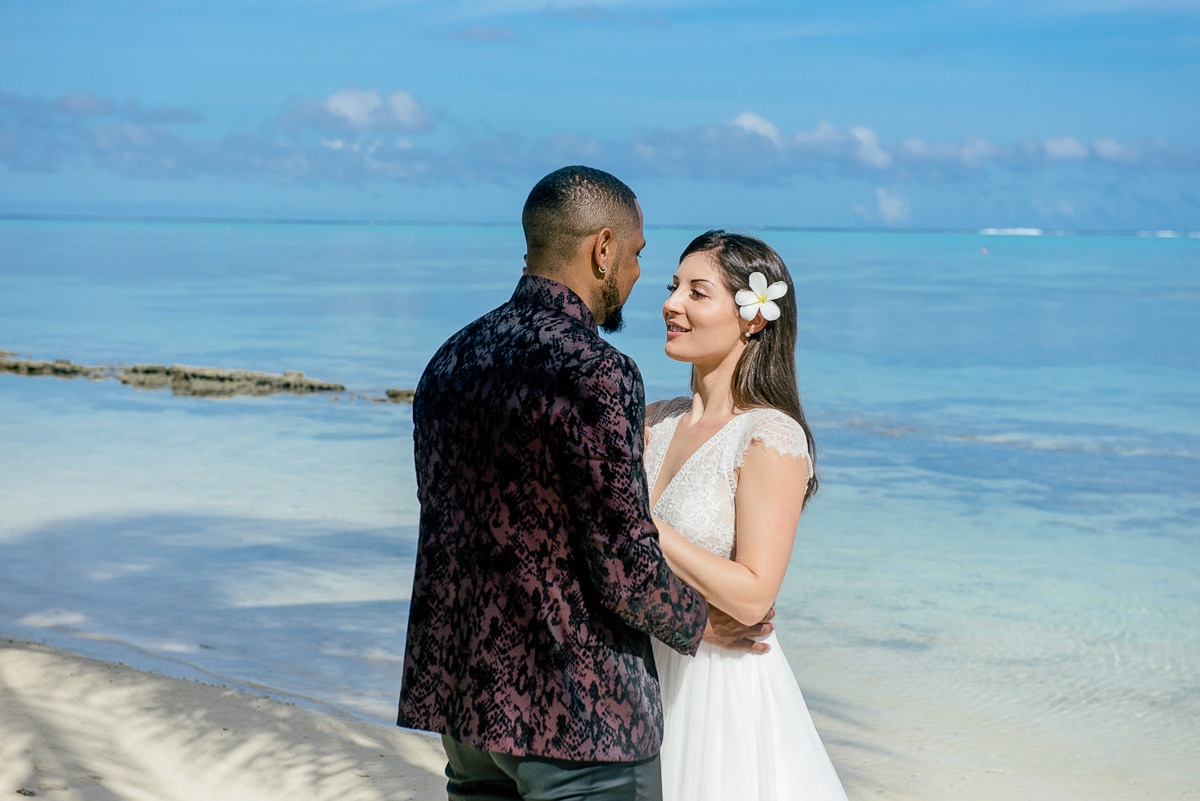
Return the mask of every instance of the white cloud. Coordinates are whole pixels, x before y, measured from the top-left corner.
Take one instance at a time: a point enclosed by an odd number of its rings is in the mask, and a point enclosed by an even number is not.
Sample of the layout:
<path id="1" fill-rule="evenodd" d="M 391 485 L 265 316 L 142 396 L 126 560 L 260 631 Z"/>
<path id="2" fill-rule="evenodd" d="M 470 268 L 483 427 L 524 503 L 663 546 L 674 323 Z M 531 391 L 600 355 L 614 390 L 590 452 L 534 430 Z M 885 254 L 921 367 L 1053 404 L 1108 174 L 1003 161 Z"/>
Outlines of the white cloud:
<path id="1" fill-rule="evenodd" d="M 1137 147 L 1123 144 L 1111 138 L 1103 138 L 1093 141 L 1092 146 L 1092 152 L 1099 158 L 1106 161 L 1124 164 L 1135 164 L 1141 162 L 1144 156 L 1143 151 Z"/>
<path id="2" fill-rule="evenodd" d="M 895 224 L 909 219 L 911 209 L 908 201 L 897 194 L 889 191 L 882 187 L 877 187 L 875 192 L 879 214 L 888 224 Z"/>
<path id="3" fill-rule="evenodd" d="M 387 129 L 418 130 L 429 122 L 425 111 L 408 92 L 393 92 L 383 99 L 377 90 L 361 90 L 354 88 L 347 88 L 334 93 L 325 102 L 325 107 L 330 114 L 342 120 L 352 128 L 376 130 Z"/>
<path id="4" fill-rule="evenodd" d="M 116 104 L 110 99 L 85 92 L 70 92 L 60 96 L 57 102 L 57 107 L 66 113 L 81 116 L 102 115 L 111 114 Z"/>
<path id="5" fill-rule="evenodd" d="M 795 145 L 801 148 L 814 149 L 827 152 L 838 149 L 846 140 L 846 134 L 835 126 L 822 120 L 812 132 L 800 132 L 794 135 L 793 140 Z"/>
<path id="6" fill-rule="evenodd" d="M 764 118 L 747 110 L 741 114 L 730 123 L 734 127 L 765 137 L 777 147 L 781 147 L 783 143 L 782 137 L 776 126 Z"/>
<path id="7" fill-rule="evenodd" d="M 915 161 L 938 162 L 950 162 L 974 167 L 993 159 L 999 154 L 995 145 L 983 139 L 972 137 L 960 143 L 932 143 L 912 138 L 904 140 L 899 149 L 902 156 Z"/>
<path id="8" fill-rule="evenodd" d="M 857 126 L 850 129 L 850 134 L 858 145 L 855 156 L 858 161 L 867 166 L 879 169 L 886 169 L 892 164 L 892 156 L 883 149 L 878 140 L 876 133 L 869 128 Z"/>
<path id="9" fill-rule="evenodd" d="M 1044 140 L 1043 145 L 1044 155 L 1049 159 L 1070 160 L 1082 160 L 1087 158 L 1089 154 L 1088 149 L 1075 138 L 1070 136 Z"/>
<path id="10" fill-rule="evenodd" d="M 350 88 L 339 91 L 328 98 L 324 104 L 327 110 L 336 117 L 340 117 L 352 127 L 359 128 L 364 128 L 369 126 L 373 117 L 382 105 L 382 101 L 377 91 L 364 91 Z"/>
<path id="11" fill-rule="evenodd" d="M 415 130 L 425 127 L 428 123 L 428 115 L 422 106 L 407 92 L 394 92 L 387 97 L 387 104 L 394 119 L 399 123 L 400 127 L 410 130 Z"/>
<path id="12" fill-rule="evenodd" d="M 746 111 L 724 124 L 635 131 L 626 136 L 602 140 L 570 131 L 551 131 L 538 137 L 496 132 L 462 133 L 464 126 L 448 126 L 442 139 L 408 135 L 429 129 L 430 115 L 412 93 L 348 87 L 320 99 L 294 99 L 276 121 L 283 125 L 221 136 L 199 136 L 180 124 L 200 117 L 184 109 L 140 107 L 134 100 L 119 101 L 83 93 L 36 97 L 0 92 L 0 167 L 28 172 L 52 172 L 87 162 L 120 174 L 165 180 L 207 175 L 268 182 L 351 183 L 362 181 L 419 181 L 423 183 L 504 182 L 570 163 L 595 163 L 633 180 L 661 177 L 779 186 L 811 176 L 854 182 L 864 194 L 863 217 L 892 224 L 909 218 L 909 201 L 894 188 L 967 180 L 986 182 L 991 174 L 1053 172 L 1064 164 L 1085 166 L 1099 178 L 1161 171 L 1184 176 L 1200 173 L 1200 149 L 1156 139 L 1132 142 L 1109 138 L 1085 140 L 1071 136 L 997 143 L 974 137 L 952 142 L 913 138 L 883 142 L 873 128 L 859 125 L 845 130 L 823 120 L 810 129 L 789 133 L 758 113 Z M 1042 208 L 1061 217 L 1084 216 L 1091 210 L 1049 203 Z"/>
<path id="13" fill-rule="evenodd" d="M 348 87 L 334 93 L 322 101 L 300 100 L 293 101 L 288 110 L 278 119 L 285 125 L 294 129 L 312 129 L 329 132 L 374 132 L 397 131 L 411 132 L 427 130 L 430 125 L 429 115 L 424 108 L 408 91 L 396 91 L 385 96 L 375 89 L 364 90 L 353 87 Z"/>

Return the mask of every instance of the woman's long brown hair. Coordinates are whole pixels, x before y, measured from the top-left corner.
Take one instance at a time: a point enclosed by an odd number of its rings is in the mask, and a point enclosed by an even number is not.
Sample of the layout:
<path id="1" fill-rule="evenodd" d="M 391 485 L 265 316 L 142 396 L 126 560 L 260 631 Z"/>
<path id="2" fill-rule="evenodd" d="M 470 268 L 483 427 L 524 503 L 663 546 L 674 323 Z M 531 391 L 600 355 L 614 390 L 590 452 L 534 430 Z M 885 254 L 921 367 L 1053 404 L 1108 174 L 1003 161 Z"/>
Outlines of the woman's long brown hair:
<path id="1" fill-rule="evenodd" d="M 795 289 L 788 269 L 776 251 L 758 238 L 717 230 L 710 230 L 694 239 L 681 254 L 680 261 L 697 252 L 709 253 L 722 273 L 727 290 L 732 294 L 749 286 L 749 276 L 755 272 L 762 272 L 769 283 L 784 281 L 789 291 L 775 302 L 781 310 L 780 317 L 749 338 L 747 346 L 735 367 L 732 382 L 732 397 L 735 409 L 775 408 L 793 418 L 803 428 L 813 466 L 813 476 L 806 487 L 805 502 L 818 490 L 815 444 L 801 404 L 795 362 L 797 335 L 797 306 Z"/>

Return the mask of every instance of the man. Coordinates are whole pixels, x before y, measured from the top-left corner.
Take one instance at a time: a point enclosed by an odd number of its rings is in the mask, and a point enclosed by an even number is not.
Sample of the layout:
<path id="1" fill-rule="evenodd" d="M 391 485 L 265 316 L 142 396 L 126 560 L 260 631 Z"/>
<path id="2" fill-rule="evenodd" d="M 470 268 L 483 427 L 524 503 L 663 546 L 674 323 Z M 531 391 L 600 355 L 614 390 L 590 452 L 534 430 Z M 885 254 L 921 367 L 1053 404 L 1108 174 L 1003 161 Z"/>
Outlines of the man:
<path id="1" fill-rule="evenodd" d="M 662 556 L 650 515 L 643 461 L 644 388 L 636 365 L 597 334 L 619 328 L 621 308 L 640 274 L 639 255 L 645 243 L 641 208 L 629 187 L 605 172 L 577 165 L 550 173 L 532 189 L 521 216 L 527 243 L 526 268 L 510 301 L 457 332 L 436 353 L 419 381 L 414 403 L 415 449 L 421 518 L 398 718 L 399 725 L 443 734 L 450 799 L 554 798 L 655 799 L 661 794 L 657 757 L 662 735 L 662 709 L 648 638 L 656 637 L 680 652 L 693 654 L 706 630 L 704 598 L 673 576 Z"/>

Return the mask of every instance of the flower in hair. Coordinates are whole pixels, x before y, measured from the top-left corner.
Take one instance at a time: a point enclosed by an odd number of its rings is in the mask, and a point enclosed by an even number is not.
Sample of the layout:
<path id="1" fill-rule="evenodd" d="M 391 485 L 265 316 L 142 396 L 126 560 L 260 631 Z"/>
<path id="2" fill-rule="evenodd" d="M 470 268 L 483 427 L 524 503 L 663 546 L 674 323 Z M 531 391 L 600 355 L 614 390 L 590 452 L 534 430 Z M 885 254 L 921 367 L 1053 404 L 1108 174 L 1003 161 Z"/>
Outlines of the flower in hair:
<path id="1" fill-rule="evenodd" d="M 768 285 L 765 275 L 760 272 L 754 272 L 749 277 L 749 288 L 737 290 L 735 300 L 740 309 L 740 316 L 747 321 L 753 320 L 760 312 L 765 320 L 774 321 L 780 317 L 781 311 L 774 301 L 786 295 L 789 286 L 783 281 L 778 281 Z"/>

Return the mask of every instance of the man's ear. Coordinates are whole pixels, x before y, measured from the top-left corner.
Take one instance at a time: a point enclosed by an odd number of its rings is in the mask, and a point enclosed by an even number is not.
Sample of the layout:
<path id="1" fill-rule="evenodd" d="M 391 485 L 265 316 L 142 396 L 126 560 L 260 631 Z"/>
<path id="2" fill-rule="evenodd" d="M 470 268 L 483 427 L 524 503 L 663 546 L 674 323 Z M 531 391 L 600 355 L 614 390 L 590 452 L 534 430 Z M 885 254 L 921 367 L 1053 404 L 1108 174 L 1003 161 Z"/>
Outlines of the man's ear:
<path id="1" fill-rule="evenodd" d="M 612 265 L 615 259 L 616 242 L 612 230 L 605 226 L 595 236 L 592 247 L 592 261 L 593 271 L 597 277 L 602 277 Z"/>

